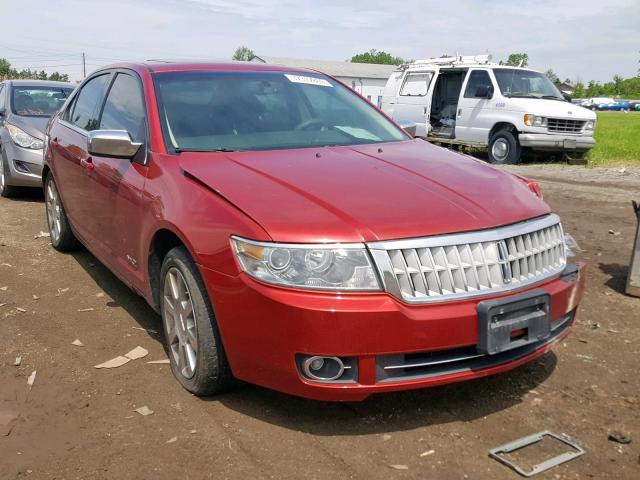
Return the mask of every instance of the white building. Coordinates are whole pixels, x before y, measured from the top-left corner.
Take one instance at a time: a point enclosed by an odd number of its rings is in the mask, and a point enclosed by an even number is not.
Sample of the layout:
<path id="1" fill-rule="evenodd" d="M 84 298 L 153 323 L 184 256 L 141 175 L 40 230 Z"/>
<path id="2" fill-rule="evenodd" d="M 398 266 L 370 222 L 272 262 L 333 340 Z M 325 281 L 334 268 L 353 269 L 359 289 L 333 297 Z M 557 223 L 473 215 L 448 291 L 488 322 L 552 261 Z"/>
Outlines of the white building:
<path id="1" fill-rule="evenodd" d="M 384 65 L 338 61 L 333 61 L 302 59 L 266 56 L 257 56 L 251 61 L 316 70 L 334 77 L 349 86 L 376 105 L 380 107 L 384 88 L 391 73 L 398 68 L 394 65 Z"/>

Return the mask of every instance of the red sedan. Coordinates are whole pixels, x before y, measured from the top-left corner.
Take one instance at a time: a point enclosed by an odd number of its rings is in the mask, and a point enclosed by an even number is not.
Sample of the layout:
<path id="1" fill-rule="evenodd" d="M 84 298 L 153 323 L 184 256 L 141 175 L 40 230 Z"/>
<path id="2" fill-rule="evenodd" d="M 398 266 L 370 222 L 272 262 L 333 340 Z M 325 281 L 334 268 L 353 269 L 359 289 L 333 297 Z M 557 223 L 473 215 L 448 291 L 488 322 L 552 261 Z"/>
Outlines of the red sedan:
<path id="1" fill-rule="evenodd" d="M 202 396 L 222 391 L 236 378 L 300 396 L 326 400 L 360 400 L 377 392 L 425 387 L 503 372 L 541 355 L 568 333 L 584 289 L 583 265 L 568 265 L 562 225 L 541 197 L 536 183 L 411 137 L 363 98 L 333 78 L 312 71 L 251 63 L 215 64 L 148 63 L 115 65 L 92 73 L 48 124 L 43 177 L 48 221 L 53 247 L 65 252 L 83 245 L 162 315 L 166 346 L 175 378 L 188 390 Z"/>

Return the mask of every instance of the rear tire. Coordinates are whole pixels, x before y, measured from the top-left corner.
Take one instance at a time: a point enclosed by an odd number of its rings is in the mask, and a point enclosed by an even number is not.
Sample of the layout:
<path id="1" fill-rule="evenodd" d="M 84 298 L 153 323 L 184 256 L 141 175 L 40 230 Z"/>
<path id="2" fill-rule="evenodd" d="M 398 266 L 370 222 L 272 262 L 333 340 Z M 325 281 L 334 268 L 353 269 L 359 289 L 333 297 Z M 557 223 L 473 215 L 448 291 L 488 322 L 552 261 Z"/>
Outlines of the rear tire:
<path id="1" fill-rule="evenodd" d="M 195 395 L 204 396 L 212 395 L 226 390 L 233 385 L 233 377 L 227 361 L 214 313 L 204 284 L 195 263 L 184 247 L 176 247 L 168 252 L 162 264 L 161 272 L 160 303 L 166 350 L 169 357 L 172 373 L 184 388 Z"/>
<path id="2" fill-rule="evenodd" d="M 489 147 L 488 152 L 490 162 L 496 164 L 516 164 L 520 162 L 521 152 L 521 148 L 516 136 L 510 131 L 510 130 L 502 129 L 493 134 L 489 142 Z"/>
<path id="3" fill-rule="evenodd" d="M 8 177 L 8 169 L 6 163 L 2 157 L 0 157 L 0 196 L 6 198 L 10 198 L 16 196 L 19 192 L 19 188 L 13 186 L 7 185 Z"/>
<path id="4" fill-rule="evenodd" d="M 76 238 L 71 228 L 55 182 L 50 171 L 45 181 L 44 189 L 47 219 L 48 228 L 52 246 L 57 250 L 63 252 L 68 252 L 76 250 L 80 248 L 80 244 Z"/>

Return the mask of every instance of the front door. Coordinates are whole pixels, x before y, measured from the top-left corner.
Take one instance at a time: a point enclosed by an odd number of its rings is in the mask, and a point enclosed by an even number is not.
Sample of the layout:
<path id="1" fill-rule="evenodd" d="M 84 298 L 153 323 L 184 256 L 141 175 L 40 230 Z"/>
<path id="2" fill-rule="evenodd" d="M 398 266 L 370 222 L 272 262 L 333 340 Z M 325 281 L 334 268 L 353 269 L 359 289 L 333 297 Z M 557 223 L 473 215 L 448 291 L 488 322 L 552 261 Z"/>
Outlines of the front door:
<path id="1" fill-rule="evenodd" d="M 468 74 L 462 89 L 457 109 L 456 126 L 455 131 L 456 139 L 467 143 L 486 145 L 488 141 L 488 135 L 495 121 L 493 113 L 492 98 L 487 98 L 486 91 L 493 92 L 495 89 L 488 70 L 482 69 L 471 69 Z"/>
<path id="2" fill-rule="evenodd" d="M 92 236 L 98 240 L 107 256 L 107 260 L 126 282 L 137 287 L 142 286 L 143 276 L 138 266 L 146 264 L 138 257 L 140 238 L 142 192 L 147 172 L 146 161 L 147 132 L 146 111 L 143 98 L 141 82 L 133 72 L 118 71 L 115 76 L 106 97 L 98 125 L 98 130 L 124 130 L 128 132 L 133 141 L 143 144 L 134 159 L 91 155 L 91 166 L 87 180 L 87 188 L 92 192 L 88 204 L 94 217 Z"/>
<path id="3" fill-rule="evenodd" d="M 394 108 L 393 118 L 397 122 L 409 121 L 415 122 L 417 126 L 416 131 L 416 136 L 426 137 L 429 129 L 429 114 L 431 99 L 432 86 L 434 83 L 435 70 L 425 70 L 407 72 L 400 86 L 397 98 L 397 102 Z"/>

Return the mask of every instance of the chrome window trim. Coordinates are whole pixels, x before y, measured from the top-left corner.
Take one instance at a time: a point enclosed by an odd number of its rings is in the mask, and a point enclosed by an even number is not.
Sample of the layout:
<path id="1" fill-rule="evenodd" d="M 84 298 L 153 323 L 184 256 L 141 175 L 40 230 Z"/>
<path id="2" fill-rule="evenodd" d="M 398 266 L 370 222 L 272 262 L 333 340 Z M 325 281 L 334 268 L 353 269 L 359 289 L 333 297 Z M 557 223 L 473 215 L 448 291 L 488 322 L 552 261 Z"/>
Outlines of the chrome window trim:
<path id="1" fill-rule="evenodd" d="M 563 235 L 563 231 L 559 216 L 552 213 L 545 216 L 505 226 L 490 229 L 452 234 L 436 235 L 428 237 L 373 242 L 367 243 L 384 290 L 403 302 L 411 305 L 418 304 L 441 303 L 495 295 L 518 290 L 545 282 L 559 275 L 566 266 L 566 262 L 557 268 L 535 278 L 505 285 L 506 286 L 470 292 L 455 293 L 434 297 L 407 297 L 402 294 L 388 250 L 396 250 L 413 249 L 498 241 L 524 234 L 531 233 L 558 224 Z"/>

